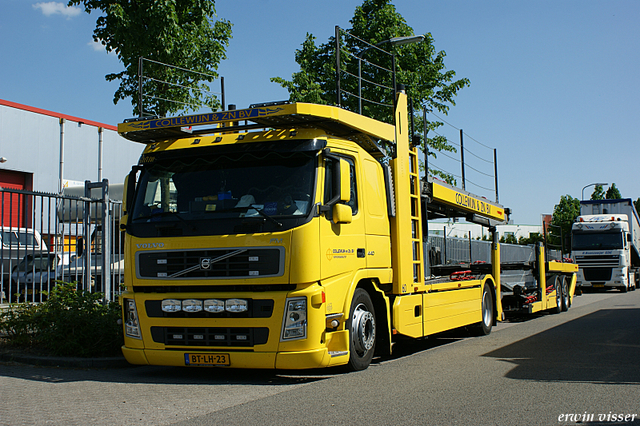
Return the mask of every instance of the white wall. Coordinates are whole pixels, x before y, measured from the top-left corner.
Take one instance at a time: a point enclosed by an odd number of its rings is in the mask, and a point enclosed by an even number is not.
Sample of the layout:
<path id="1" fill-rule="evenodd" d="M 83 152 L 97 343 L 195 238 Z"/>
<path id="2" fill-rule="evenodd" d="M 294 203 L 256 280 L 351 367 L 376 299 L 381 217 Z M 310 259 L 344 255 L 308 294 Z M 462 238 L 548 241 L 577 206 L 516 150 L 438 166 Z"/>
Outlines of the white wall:
<path id="1" fill-rule="evenodd" d="M 482 238 L 483 235 L 490 236 L 489 231 L 485 228 L 476 224 L 464 222 L 429 222 L 428 226 L 430 235 L 437 235 L 442 236 L 446 233 L 446 237 L 468 238 L 470 231 L 472 239 Z M 514 234 L 517 240 L 521 237 L 529 237 L 530 233 L 536 233 L 543 234 L 542 226 L 534 225 L 518 225 L 510 224 L 508 225 L 498 225 L 496 228 L 498 232 L 499 236 L 504 236 L 509 232 Z"/>
<path id="2" fill-rule="evenodd" d="M 33 190 L 54 193 L 58 192 L 59 178 L 60 146 L 60 126 L 58 117 L 4 105 L 0 105 L 0 157 L 4 157 L 8 160 L 0 165 L 0 169 L 13 170 L 33 174 Z M 83 182 L 87 180 L 98 181 L 98 148 L 99 144 L 98 123 L 82 124 L 77 121 L 72 121 L 72 117 L 67 117 L 64 124 L 64 168 L 63 179 Z M 121 183 L 133 164 L 136 164 L 144 145 L 126 140 L 118 135 L 117 131 L 105 128 L 103 134 L 102 178 L 109 179 L 109 183 Z"/>

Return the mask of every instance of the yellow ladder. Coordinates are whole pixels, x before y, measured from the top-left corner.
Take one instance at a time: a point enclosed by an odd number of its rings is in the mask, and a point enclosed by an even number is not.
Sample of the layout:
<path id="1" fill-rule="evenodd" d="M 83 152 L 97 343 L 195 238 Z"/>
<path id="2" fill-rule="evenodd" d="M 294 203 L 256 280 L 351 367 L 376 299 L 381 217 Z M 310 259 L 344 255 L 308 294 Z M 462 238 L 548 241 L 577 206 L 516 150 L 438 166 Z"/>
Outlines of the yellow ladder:
<path id="1" fill-rule="evenodd" d="M 417 147 L 412 147 L 409 152 L 410 162 L 410 169 L 409 173 L 410 185 L 411 215 L 411 224 L 412 236 L 411 238 L 413 250 L 413 273 L 414 291 L 421 290 L 418 286 L 424 286 L 424 250 L 422 230 L 421 201 L 421 194 Z"/>
<path id="2" fill-rule="evenodd" d="M 410 146 L 406 95 L 400 91 L 397 98 L 395 128 L 396 155 L 390 162 L 393 173 L 393 182 L 395 198 L 396 214 L 391 219 L 392 261 L 394 273 L 393 280 L 393 293 L 398 294 L 408 294 L 425 291 L 421 215 L 421 196 L 417 148 Z"/>

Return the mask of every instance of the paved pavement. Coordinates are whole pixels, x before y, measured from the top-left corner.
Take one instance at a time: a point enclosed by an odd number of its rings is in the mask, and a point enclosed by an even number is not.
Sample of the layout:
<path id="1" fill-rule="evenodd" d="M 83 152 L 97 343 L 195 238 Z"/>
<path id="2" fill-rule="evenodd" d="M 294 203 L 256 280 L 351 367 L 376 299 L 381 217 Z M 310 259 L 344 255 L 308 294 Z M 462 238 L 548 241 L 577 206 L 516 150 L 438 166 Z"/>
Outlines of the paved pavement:
<path id="1" fill-rule="evenodd" d="M 367 371 L 340 375 L 330 370 L 295 372 L 156 367 L 90 368 L 38 366 L 9 362 L 0 363 L 0 425 L 187 425 L 347 424 L 360 423 L 383 424 L 577 424 L 557 421 L 559 414 L 581 412 L 598 413 L 619 410 L 626 414 L 639 413 L 640 370 L 636 367 L 640 352 L 640 291 L 624 295 L 619 293 L 594 294 L 578 297 L 570 311 L 559 315 L 544 315 L 533 320 L 499 325 L 489 337 L 467 338 L 452 334 L 400 346 L 392 358 L 377 360 Z M 593 423 L 589 424 L 640 424 L 636 423 Z"/>

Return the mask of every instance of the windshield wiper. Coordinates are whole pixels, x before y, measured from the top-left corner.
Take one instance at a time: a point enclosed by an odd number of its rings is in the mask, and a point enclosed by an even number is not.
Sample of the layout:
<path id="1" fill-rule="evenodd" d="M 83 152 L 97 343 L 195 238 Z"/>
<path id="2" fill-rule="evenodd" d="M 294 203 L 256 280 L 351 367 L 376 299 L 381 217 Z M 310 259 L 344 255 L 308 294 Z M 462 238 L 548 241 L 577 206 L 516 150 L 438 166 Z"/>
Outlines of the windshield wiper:
<path id="1" fill-rule="evenodd" d="M 193 230 L 198 230 L 195 226 L 180 215 L 179 213 L 170 211 L 160 211 L 162 212 L 153 213 L 153 212 L 149 215 L 139 217 L 133 220 L 144 219 L 152 219 L 156 217 L 172 216 L 177 218 L 188 226 Z M 157 228 L 159 224 L 160 227 L 164 226 L 158 223 L 158 224 L 155 224 Z"/>
<path id="2" fill-rule="evenodd" d="M 263 209 L 253 204 L 248 204 L 250 205 L 239 207 L 234 208 L 237 209 L 242 209 L 246 211 L 250 209 L 254 209 L 256 212 L 269 221 L 274 224 L 279 228 L 283 227 L 283 224 L 275 219 L 271 216 L 266 213 L 265 213 Z"/>

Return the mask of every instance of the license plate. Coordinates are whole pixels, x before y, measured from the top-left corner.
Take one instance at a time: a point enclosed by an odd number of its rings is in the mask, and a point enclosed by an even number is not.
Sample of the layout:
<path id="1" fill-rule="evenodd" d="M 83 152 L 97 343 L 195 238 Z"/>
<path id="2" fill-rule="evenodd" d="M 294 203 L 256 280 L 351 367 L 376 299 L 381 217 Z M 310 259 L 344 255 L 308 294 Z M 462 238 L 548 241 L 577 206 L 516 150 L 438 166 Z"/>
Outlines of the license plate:
<path id="1" fill-rule="evenodd" d="M 604 284 L 596 284 L 592 286 L 595 286 L 593 287 L 599 288 L 603 288 L 604 286 Z"/>
<path id="2" fill-rule="evenodd" d="M 184 354 L 185 358 L 185 365 L 192 366 L 230 366 L 230 358 L 229 354 L 211 353 L 201 353 L 199 354 L 189 353 Z"/>

